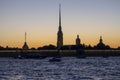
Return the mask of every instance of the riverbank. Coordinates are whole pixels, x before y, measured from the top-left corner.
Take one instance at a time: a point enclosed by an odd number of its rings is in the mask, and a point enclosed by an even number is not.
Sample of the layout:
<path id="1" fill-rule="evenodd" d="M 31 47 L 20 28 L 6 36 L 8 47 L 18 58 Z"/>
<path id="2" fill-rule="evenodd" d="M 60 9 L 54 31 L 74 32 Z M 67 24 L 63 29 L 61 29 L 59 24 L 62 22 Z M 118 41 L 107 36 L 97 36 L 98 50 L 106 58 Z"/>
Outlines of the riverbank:
<path id="1" fill-rule="evenodd" d="M 87 57 L 103 57 L 116 56 L 120 56 L 120 50 L 78 50 L 80 51 L 72 50 L 58 50 L 60 51 L 54 50 L 0 50 L 0 57 L 17 57 L 19 55 L 25 56 L 29 55 L 34 56 L 36 55 L 49 57 L 53 57 L 59 54 L 61 57 L 74 57 L 82 55 L 85 55 Z"/>

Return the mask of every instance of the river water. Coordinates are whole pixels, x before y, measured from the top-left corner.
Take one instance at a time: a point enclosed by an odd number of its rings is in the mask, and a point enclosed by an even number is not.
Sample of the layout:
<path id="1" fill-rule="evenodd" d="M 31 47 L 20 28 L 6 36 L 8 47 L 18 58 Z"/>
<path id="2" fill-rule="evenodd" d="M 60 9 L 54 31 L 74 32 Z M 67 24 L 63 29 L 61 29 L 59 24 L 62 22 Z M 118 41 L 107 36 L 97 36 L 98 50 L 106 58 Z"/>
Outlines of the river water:
<path id="1" fill-rule="evenodd" d="M 0 58 L 0 80 L 120 80 L 120 57 L 111 57 L 107 58 L 97 57 L 90 57 L 83 59 L 78 59 L 74 57 L 64 57 L 60 59 L 63 61 L 59 62 L 49 62 L 49 59 L 51 58 L 41 59 L 22 59 L 4 58 Z"/>

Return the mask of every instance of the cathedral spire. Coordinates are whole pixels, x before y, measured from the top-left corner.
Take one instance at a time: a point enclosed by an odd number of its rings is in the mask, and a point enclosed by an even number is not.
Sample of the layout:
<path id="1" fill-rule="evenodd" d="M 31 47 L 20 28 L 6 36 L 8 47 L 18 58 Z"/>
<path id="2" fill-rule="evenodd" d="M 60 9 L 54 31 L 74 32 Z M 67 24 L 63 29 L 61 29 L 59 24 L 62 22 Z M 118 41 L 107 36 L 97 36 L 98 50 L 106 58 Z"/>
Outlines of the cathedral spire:
<path id="1" fill-rule="evenodd" d="M 61 4 L 59 4 L 59 26 L 57 34 L 57 48 L 60 49 L 63 45 L 63 36 L 61 24 Z"/>
<path id="2" fill-rule="evenodd" d="M 61 4 L 59 4 L 59 29 L 61 32 Z"/>

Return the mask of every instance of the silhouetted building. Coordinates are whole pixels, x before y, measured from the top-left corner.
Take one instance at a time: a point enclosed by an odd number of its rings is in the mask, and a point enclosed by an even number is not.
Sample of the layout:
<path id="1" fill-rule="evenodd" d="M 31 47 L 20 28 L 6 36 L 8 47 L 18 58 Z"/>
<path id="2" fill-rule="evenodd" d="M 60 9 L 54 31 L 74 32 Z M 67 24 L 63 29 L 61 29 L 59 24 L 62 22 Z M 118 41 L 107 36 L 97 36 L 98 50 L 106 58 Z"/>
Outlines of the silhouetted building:
<path id="1" fill-rule="evenodd" d="M 81 41 L 79 37 L 79 36 L 78 34 L 76 40 L 76 44 L 78 47 L 81 43 L 80 44 Z"/>
<path id="2" fill-rule="evenodd" d="M 120 47 L 119 45 L 117 49 L 119 49 L 120 51 Z"/>
<path id="3" fill-rule="evenodd" d="M 93 49 L 93 47 L 89 44 L 90 45 L 86 45 L 85 48 L 86 49 Z"/>
<path id="4" fill-rule="evenodd" d="M 57 47 L 51 44 L 50 45 L 46 45 L 42 47 L 38 47 L 38 50 L 55 50 L 56 48 Z"/>
<path id="5" fill-rule="evenodd" d="M 105 44 L 103 43 L 102 36 L 100 36 L 100 39 L 98 45 L 97 43 L 97 47 L 101 48 L 105 47 Z"/>
<path id="6" fill-rule="evenodd" d="M 25 33 L 25 41 L 23 46 L 22 49 L 29 49 L 29 48 L 26 41 L 26 31 Z"/>
<path id="7" fill-rule="evenodd" d="M 77 35 L 77 38 L 75 40 L 76 44 L 74 45 L 64 45 L 59 49 L 64 50 L 73 50 L 84 49 L 84 47 L 81 43 L 81 41 L 79 37 L 79 35 Z"/>
<path id="8" fill-rule="evenodd" d="M 109 45 L 105 45 L 103 42 L 102 37 L 101 35 L 100 38 L 99 42 L 95 47 L 95 48 L 100 49 L 110 49 L 110 46 Z"/>
<path id="9" fill-rule="evenodd" d="M 59 5 L 59 26 L 57 36 L 57 48 L 60 49 L 63 45 L 63 34 L 61 24 L 61 5 Z"/>
<path id="10" fill-rule="evenodd" d="M 100 36 L 100 38 L 99 42 L 96 47 L 99 49 L 104 49 L 105 48 L 105 44 L 103 43 L 102 36 Z"/>
<path id="11" fill-rule="evenodd" d="M 77 46 L 75 45 L 65 45 L 60 48 L 62 50 L 76 50 L 77 48 Z"/>
<path id="12" fill-rule="evenodd" d="M 3 50 L 5 48 L 1 46 L 0 45 L 0 50 Z"/>

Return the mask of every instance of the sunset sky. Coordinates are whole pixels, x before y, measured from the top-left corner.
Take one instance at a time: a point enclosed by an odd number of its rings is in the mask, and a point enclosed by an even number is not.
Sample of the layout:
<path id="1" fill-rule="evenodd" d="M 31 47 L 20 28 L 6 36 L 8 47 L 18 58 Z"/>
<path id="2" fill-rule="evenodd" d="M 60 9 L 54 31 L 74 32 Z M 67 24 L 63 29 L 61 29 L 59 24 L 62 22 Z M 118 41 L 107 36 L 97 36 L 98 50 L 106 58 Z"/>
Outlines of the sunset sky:
<path id="1" fill-rule="evenodd" d="M 59 3 L 61 3 L 62 26 L 63 36 L 64 45 L 75 44 L 75 40 L 77 36 L 77 33 L 80 37 L 82 45 L 84 43 L 87 45 L 91 44 L 92 46 L 96 45 L 99 41 L 99 37 L 102 36 L 103 38 L 103 42 L 111 47 L 117 48 L 120 44 L 120 0 L 0 0 L 0 46 L 7 47 L 5 46 L 16 47 L 22 47 L 24 42 L 24 35 L 26 31 L 27 33 L 27 41 L 29 48 L 34 47 L 36 48 L 40 46 L 47 45 L 51 44 L 56 45 L 57 40 L 58 22 L 59 14 L 58 16 Z"/>

